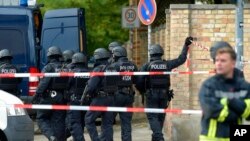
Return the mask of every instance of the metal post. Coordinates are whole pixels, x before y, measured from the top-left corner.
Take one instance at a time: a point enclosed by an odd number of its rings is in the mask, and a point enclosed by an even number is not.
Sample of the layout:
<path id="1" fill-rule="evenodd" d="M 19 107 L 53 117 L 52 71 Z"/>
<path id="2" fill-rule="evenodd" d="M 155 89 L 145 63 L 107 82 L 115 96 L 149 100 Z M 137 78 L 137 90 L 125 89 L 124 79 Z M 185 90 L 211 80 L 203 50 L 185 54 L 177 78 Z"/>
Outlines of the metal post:
<path id="1" fill-rule="evenodd" d="M 149 52 L 151 44 L 151 25 L 148 25 L 148 61 L 150 61 L 150 56 Z"/>
<path id="2" fill-rule="evenodd" d="M 131 49 L 130 54 L 129 56 L 132 57 L 128 59 L 133 60 L 133 37 L 134 33 L 132 27 L 129 32 L 129 49 L 130 51 Z"/>
<path id="3" fill-rule="evenodd" d="M 243 70 L 243 41 L 244 37 L 243 39 L 243 25 L 244 21 L 242 20 L 244 20 L 243 15 L 244 17 L 244 1 L 242 0 L 237 0 L 236 7 L 236 45 L 235 50 L 237 54 L 237 59 L 236 66 L 238 69 Z"/>

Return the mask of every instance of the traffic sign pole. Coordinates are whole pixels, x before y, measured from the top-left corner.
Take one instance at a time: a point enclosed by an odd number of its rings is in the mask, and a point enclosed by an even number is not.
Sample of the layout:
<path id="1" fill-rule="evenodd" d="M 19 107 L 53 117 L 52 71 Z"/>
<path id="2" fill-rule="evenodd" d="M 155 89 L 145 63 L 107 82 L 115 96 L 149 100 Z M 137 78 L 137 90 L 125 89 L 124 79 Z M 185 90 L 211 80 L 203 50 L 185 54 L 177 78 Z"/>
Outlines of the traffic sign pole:
<path id="1" fill-rule="evenodd" d="M 151 25 L 148 25 L 148 61 L 150 61 L 150 53 L 149 52 L 151 44 Z"/>
<path id="2" fill-rule="evenodd" d="M 236 27 L 236 46 L 235 50 L 236 48 L 237 58 L 236 67 L 241 70 L 243 70 L 243 41 L 244 37 L 243 39 L 243 30 L 244 16 L 243 18 L 244 12 L 243 13 L 244 9 L 244 1 L 242 0 L 238 0 L 236 4 L 236 22 L 235 20 L 236 24 L 235 23 Z"/>
<path id="3" fill-rule="evenodd" d="M 143 24 L 148 26 L 148 61 L 150 61 L 150 56 L 149 52 L 151 44 L 151 25 L 155 19 L 156 18 L 157 8 L 156 1 L 154 0 L 140 0 L 139 4 L 138 5 L 138 14 L 139 18 Z"/>

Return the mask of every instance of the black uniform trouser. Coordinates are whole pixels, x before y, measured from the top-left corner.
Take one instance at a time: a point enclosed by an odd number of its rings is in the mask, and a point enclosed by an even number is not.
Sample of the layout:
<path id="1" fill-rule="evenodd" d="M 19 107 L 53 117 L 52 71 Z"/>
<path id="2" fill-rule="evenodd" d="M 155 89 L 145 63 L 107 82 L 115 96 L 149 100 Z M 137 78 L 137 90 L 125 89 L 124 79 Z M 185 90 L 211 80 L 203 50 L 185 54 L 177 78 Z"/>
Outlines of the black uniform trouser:
<path id="1" fill-rule="evenodd" d="M 87 112 L 85 116 L 85 125 L 89 133 L 90 137 L 92 141 L 113 141 L 113 124 L 114 114 L 113 112 L 109 112 L 91 111 L 87 111 Z M 93 98 L 91 103 L 90 106 L 114 106 L 114 96 L 100 96 Z M 102 120 L 102 124 L 101 127 L 102 133 L 100 137 L 98 135 L 97 129 L 95 123 L 96 119 L 101 116 Z"/>
<path id="2" fill-rule="evenodd" d="M 120 119 L 121 123 L 121 135 L 122 141 L 132 141 L 132 137 L 131 135 L 132 129 L 131 125 L 132 117 L 133 113 L 129 112 L 119 112 L 119 113 L 115 113 L 115 117 L 118 114 L 119 114 Z M 134 95 L 132 94 L 120 92 L 118 91 L 119 92 L 115 93 L 115 107 L 133 107 L 134 97 Z"/>
<path id="3" fill-rule="evenodd" d="M 64 141 L 65 141 L 65 121 L 66 111 L 60 110 L 37 110 L 37 119 L 38 125 L 41 130 L 42 134 L 44 134 L 48 139 L 52 136 L 55 136 L 57 140 Z M 41 99 L 40 104 L 52 105 L 61 104 L 59 105 L 64 104 L 63 95 L 59 93 L 57 95 L 53 97 L 49 96 Z"/>
<path id="4" fill-rule="evenodd" d="M 67 112 L 67 115 L 68 121 L 70 125 L 70 132 L 73 137 L 74 141 L 85 141 L 84 136 L 83 137 L 85 122 L 84 124 L 85 119 L 84 121 L 85 113 L 87 112 L 83 111 L 77 111 L 71 110 Z M 70 104 L 71 105 L 80 105 L 80 102 L 71 101 Z"/>
<path id="5" fill-rule="evenodd" d="M 167 92 L 169 92 L 165 90 L 155 89 L 153 90 L 148 90 L 146 94 L 147 99 L 146 102 L 146 108 L 167 108 L 168 103 Z M 152 141 L 164 141 L 164 139 L 162 131 L 165 119 L 166 114 L 164 113 L 147 113 L 147 117 L 152 131 L 153 132 L 152 137 Z"/>

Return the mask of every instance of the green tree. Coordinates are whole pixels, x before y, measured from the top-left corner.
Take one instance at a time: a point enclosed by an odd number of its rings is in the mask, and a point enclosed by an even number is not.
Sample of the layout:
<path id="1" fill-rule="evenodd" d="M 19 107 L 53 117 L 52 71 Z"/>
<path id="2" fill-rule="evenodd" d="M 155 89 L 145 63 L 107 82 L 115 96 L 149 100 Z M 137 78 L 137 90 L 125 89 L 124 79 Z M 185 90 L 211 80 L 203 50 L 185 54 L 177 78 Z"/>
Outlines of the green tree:
<path id="1" fill-rule="evenodd" d="M 84 8 L 85 10 L 85 15 L 87 30 L 87 39 L 88 51 L 91 55 L 95 49 L 99 47 L 103 47 L 107 48 L 108 44 L 113 41 L 117 40 L 121 42 L 126 42 L 129 38 L 127 29 L 122 29 L 121 26 L 121 8 L 128 5 L 128 0 L 38 0 L 38 3 L 42 3 L 46 5 L 42 9 L 43 13 L 48 10 L 53 9 L 70 8 L 77 7 Z"/>

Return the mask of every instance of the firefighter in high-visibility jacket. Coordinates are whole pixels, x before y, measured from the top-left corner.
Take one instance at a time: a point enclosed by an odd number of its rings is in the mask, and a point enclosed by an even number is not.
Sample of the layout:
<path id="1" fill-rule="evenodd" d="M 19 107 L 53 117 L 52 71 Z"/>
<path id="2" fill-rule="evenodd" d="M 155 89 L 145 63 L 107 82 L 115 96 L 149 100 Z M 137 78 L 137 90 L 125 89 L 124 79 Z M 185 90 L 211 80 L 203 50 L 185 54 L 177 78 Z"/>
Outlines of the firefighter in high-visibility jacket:
<path id="1" fill-rule="evenodd" d="M 236 62 L 236 55 L 235 51 L 231 48 L 225 47 L 220 47 L 216 52 L 215 63 L 216 75 L 206 80 L 203 84 L 200 90 L 199 97 L 200 102 L 203 112 L 201 123 L 201 130 L 200 141 L 229 141 L 230 133 L 230 125 L 235 124 L 241 124 L 243 119 L 249 119 L 250 113 L 250 97 L 249 93 L 250 85 L 243 78 L 236 75 L 234 71 Z"/>

